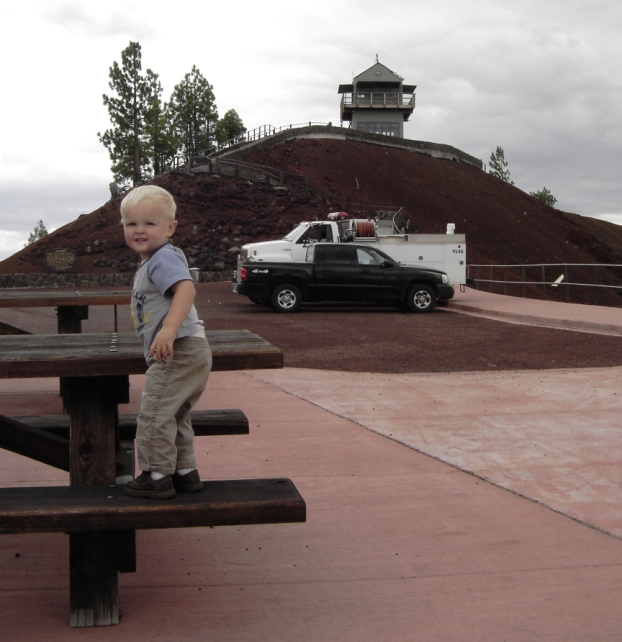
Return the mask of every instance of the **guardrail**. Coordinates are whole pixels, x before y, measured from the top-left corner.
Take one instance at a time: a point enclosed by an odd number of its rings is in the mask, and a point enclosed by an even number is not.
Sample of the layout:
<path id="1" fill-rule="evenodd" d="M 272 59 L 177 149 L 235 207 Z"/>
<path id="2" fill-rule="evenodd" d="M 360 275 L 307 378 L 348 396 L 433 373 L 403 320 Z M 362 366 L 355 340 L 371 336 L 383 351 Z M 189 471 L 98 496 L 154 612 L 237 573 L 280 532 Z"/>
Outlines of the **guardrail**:
<path id="1" fill-rule="evenodd" d="M 555 288 L 555 292 L 565 292 L 566 301 L 570 302 L 570 287 L 592 288 L 595 305 L 598 305 L 598 293 L 604 289 L 622 292 L 622 264 L 546 263 L 548 264 L 510 264 L 506 265 L 474 264 L 467 265 L 467 283 L 473 283 L 476 289 L 483 289 L 477 284 L 488 284 L 488 291 L 493 293 L 493 285 L 503 289 L 503 294 L 507 295 L 509 285 L 514 291 L 517 287 L 522 289 L 522 296 L 526 297 L 527 286 L 533 286 L 542 291 L 543 300 L 547 300 L 547 288 Z M 553 296 L 553 290 L 548 290 L 549 296 Z M 615 274 L 615 270 L 620 270 L 619 276 Z M 584 282 L 574 281 L 581 278 Z"/>

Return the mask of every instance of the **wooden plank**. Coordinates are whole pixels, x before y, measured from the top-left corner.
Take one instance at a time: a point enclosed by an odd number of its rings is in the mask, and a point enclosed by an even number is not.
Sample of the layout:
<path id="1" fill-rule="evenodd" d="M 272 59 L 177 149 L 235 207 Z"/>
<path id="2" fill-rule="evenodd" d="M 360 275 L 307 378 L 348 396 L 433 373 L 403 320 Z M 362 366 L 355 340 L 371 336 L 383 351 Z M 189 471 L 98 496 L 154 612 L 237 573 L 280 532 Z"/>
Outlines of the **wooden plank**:
<path id="1" fill-rule="evenodd" d="M 134 333 L 115 333 L 111 334 L 79 334 L 8 336 L 0 336 L 0 378 L 90 376 L 144 373 L 146 368 L 142 346 Z M 232 331 L 210 331 L 206 333 L 212 349 L 214 371 L 250 369 L 283 368 L 283 355 L 280 349 L 247 330 Z"/>
<path id="2" fill-rule="evenodd" d="M 211 436 L 249 434 L 249 422 L 244 413 L 238 409 L 222 409 L 218 410 L 192 410 L 191 415 L 194 432 L 196 436 Z M 48 415 L 44 416 L 28 416 L 11 418 L 22 423 L 42 430 L 48 433 L 68 438 L 69 434 L 69 417 L 65 415 Z M 137 414 L 119 414 L 119 438 L 125 440 L 134 439 L 136 430 Z"/>
<path id="3" fill-rule="evenodd" d="M 191 494 L 178 494 L 175 498 L 167 500 L 140 499 L 126 496 L 121 486 L 0 488 L 0 533 L 71 532 L 80 532 L 118 530 L 302 522 L 306 521 L 306 504 L 290 479 L 250 479 L 225 481 L 206 481 L 203 492 Z"/>
<path id="4" fill-rule="evenodd" d="M 115 455 L 117 439 L 118 411 L 118 404 L 129 402 L 129 378 L 123 375 L 111 377 L 70 377 L 65 380 L 63 388 L 64 401 L 69 413 L 70 427 L 70 484 L 76 486 L 81 485 L 114 484 L 116 479 L 115 468 Z"/>
<path id="5" fill-rule="evenodd" d="M 0 308 L 43 307 L 73 306 L 108 305 L 125 305 L 131 302 L 131 288 L 120 288 L 91 290 L 85 289 L 57 289 L 50 291 L 36 289 L 20 290 L 4 290 L 0 299 Z"/>
<path id="6" fill-rule="evenodd" d="M 0 415 L 0 448 L 22 455 L 68 472 L 70 468 L 69 449 L 69 441 L 68 436 L 56 436 L 36 427 L 32 427 L 21 421 L 17 421 Z"/>

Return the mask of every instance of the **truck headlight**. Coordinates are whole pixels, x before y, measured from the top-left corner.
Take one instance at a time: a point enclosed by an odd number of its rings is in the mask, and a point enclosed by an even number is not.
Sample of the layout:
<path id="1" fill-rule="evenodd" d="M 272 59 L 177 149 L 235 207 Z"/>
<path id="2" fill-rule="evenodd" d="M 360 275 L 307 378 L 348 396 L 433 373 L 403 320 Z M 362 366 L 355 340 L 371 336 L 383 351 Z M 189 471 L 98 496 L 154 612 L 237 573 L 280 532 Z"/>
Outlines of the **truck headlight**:
<path id="1" fill-rule="evenodd" d="M 447 284 L 449 281 L 447 275 L 443 274 L 442 275 L 442 282 L 443 284 Z"/>

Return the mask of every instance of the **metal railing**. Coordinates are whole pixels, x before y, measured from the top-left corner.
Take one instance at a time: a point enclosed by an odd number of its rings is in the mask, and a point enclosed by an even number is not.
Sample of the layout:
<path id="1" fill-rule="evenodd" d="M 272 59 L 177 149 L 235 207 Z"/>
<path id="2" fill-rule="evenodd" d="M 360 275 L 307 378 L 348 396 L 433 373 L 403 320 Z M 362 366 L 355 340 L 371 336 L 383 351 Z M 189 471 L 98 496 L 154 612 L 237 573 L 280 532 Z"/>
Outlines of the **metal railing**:
<path id="1" fill-rule="evenodd" d="M 190 155 L 191 167 L 198 160 L 204 160 L 221 151 L 240 144 L 254 142 L 261 139 L 273 136 L 283 131 L 299 128 L 314 126 L 321 126 L 326 127 L 333 126 L 331 122 L 326 123 L 309 121 L 303 123 L 291 124 L 277 127 L 270 125 L 263 125 L 253 129 L 207 149 L 196 152 Z M 173 160 L 171 167 L 166 169 L 179 170 L 188 166 L 187 155 L 178 155 Z M 344 127 L 341 123 L 338 127 Z"/>
<path id="2" fill-rule="evenodd" d="M 243 143 L 253 142 L 279 133 L 282 131 L 298 128 L 316 126 L 332 126 L 332 123 L 315 122 L 310 121 L 303 123 L 293 124 L 277 127 L 270 125 L 263 125 L 215 146 L 209 150 L 209 155 L 227 148 Z"/>
<path id="3" fill-rule="evenodd" d="M 362 92 L 346 93 L 342 94 L 341 104 L 342 108 L 353 108 L 368 107 L 372 108 L 399 107 L 414 108 L 415 97 L 415 93 L 391 92 L 370 92 L 360 91 Z"/>
<path id="4" fill-rule="evenodd" d="M 467 265 L 467 281 L 473 283 L 476 289 L 481 289 L 480 284 L 488 284 L 488 291 L 493 293 L 493 285 L 496 290 L 503 289 L 503 294 L 508 295 L 508 287 L 516 292 L 516 288 L 522 289 L 522 296 L 526 297 L 527 286 L 534 286 L 537 292 L 541 290 L 543 300 L 547 298 L 547 288 L 554 288 L 561 298 L 564 291 L 566 301 L 570 302 L 570 288 L 591 288 L 595 305 L 599 305 L 599 291 L 606 289 L 622 293 L 622 264 L 546 263 L 548 264 L 510 264 L 506 265 L 474 264 Z M 554 291 L 549 289 L 548 295 L 552 296 Z"/>

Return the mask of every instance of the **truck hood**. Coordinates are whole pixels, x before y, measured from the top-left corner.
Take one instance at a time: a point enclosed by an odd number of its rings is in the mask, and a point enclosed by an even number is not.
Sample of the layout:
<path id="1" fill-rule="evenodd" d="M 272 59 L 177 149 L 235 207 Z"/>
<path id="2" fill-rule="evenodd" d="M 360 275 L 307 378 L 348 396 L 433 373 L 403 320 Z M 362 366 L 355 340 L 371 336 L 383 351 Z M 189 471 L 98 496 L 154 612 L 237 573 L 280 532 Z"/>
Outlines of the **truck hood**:
<path id="1" fill-rule="evenodd" d="M 241 259 L 250 261 L 291 262 L 291 243 L 283 240 L 270 241 L 247 244 L 241 247 Z"/>

